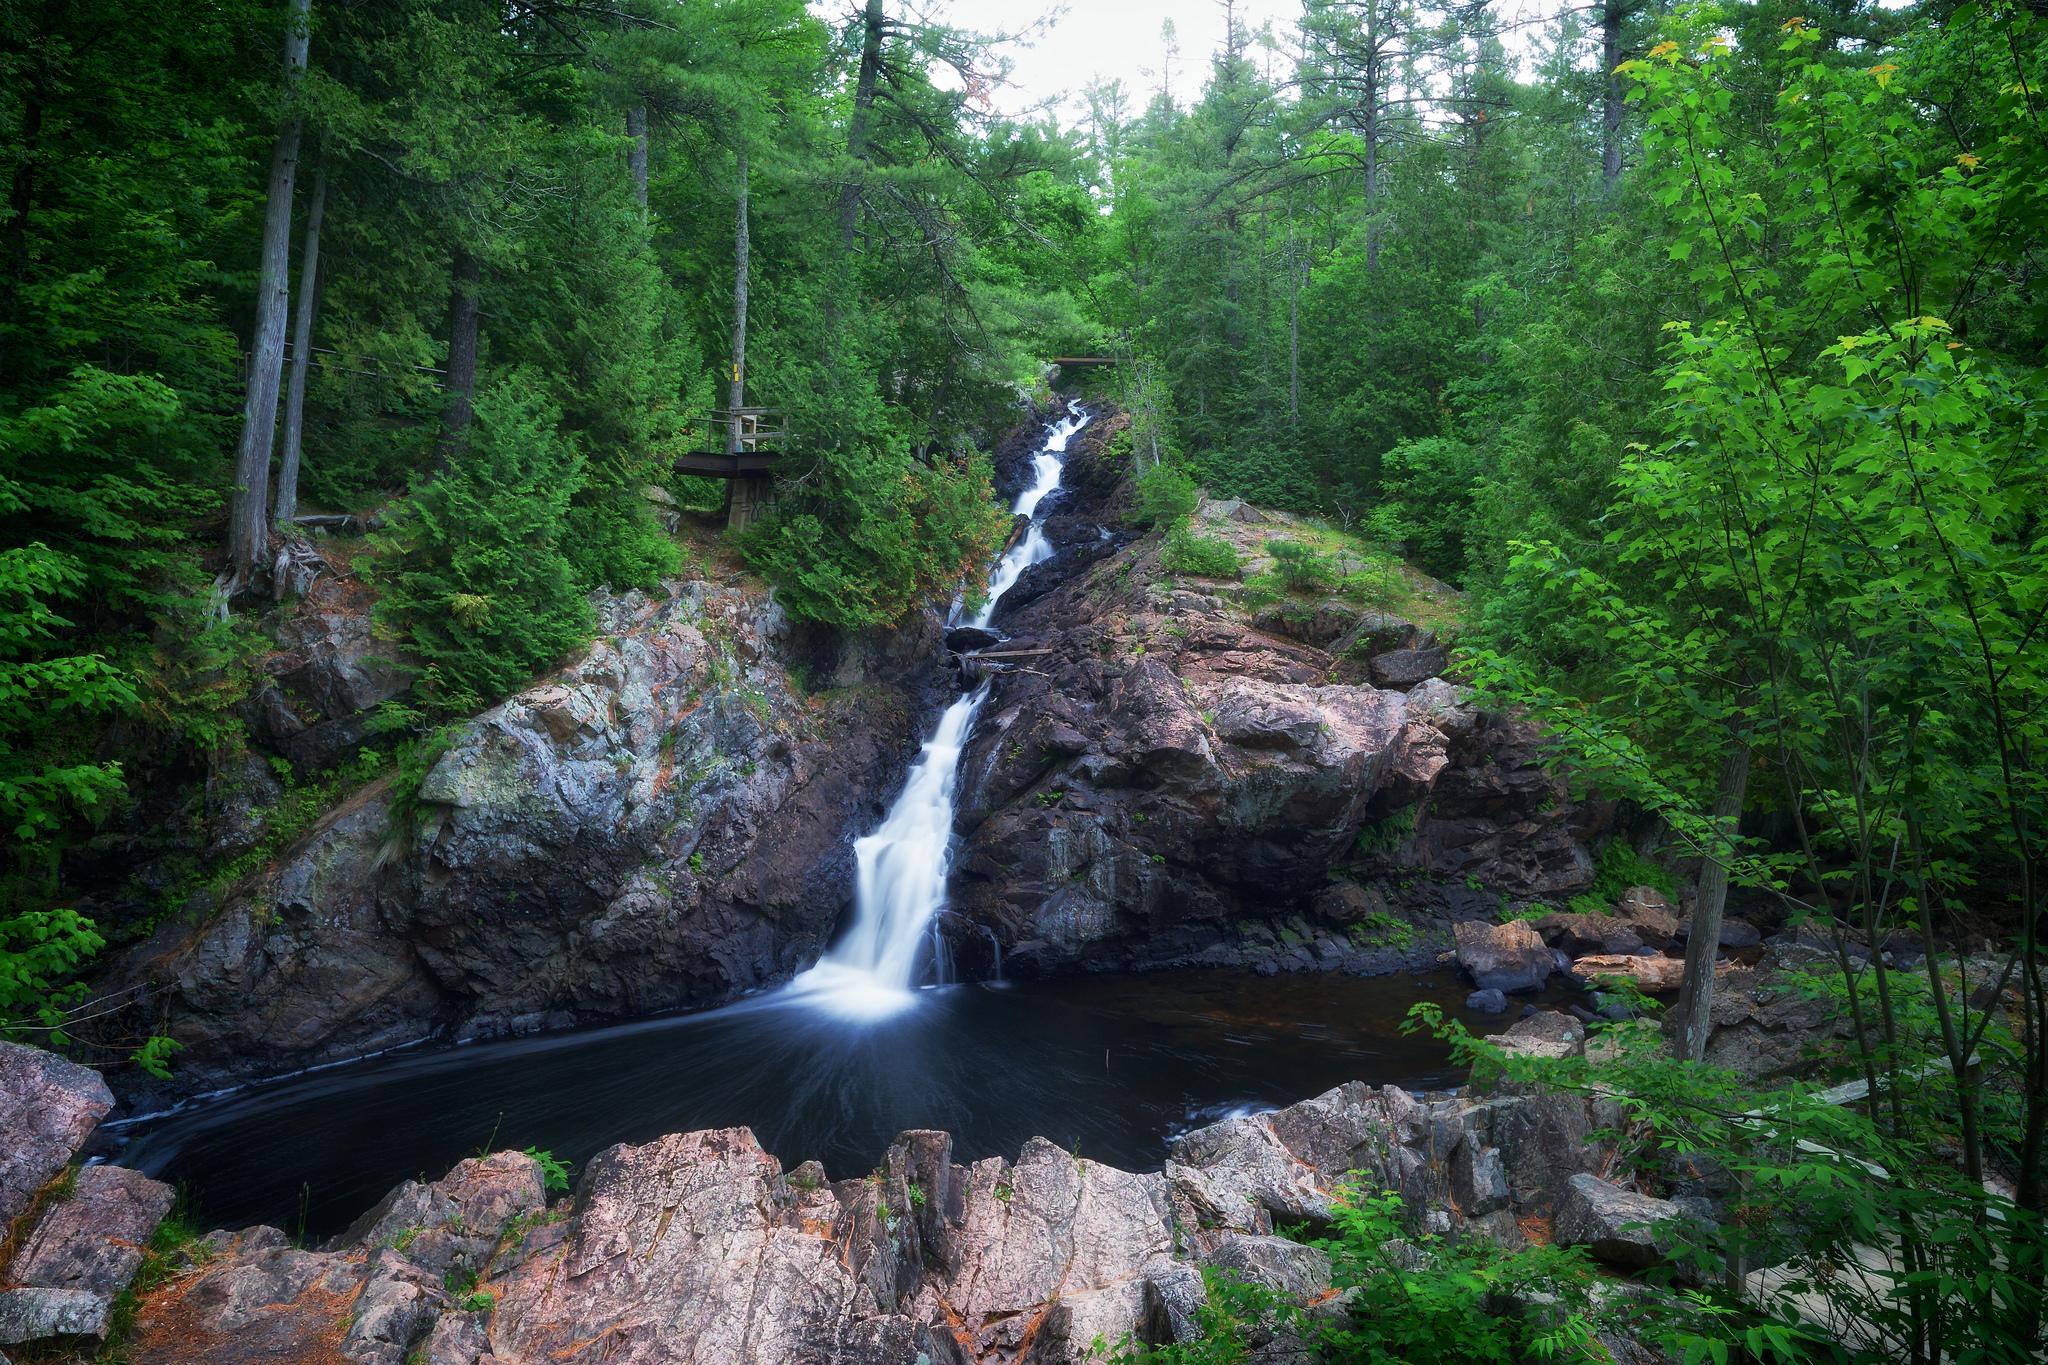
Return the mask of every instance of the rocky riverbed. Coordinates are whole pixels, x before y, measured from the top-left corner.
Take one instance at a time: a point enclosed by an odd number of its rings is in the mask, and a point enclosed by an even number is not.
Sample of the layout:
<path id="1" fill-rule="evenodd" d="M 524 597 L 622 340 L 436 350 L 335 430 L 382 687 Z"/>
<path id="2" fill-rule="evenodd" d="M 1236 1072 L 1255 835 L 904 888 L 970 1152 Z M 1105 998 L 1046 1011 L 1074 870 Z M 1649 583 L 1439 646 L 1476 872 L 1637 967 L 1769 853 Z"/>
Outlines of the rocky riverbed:
<path id="1" fill-rule="evenodd" d="M 1589 1138 L 1604 1117 L 1585 1099 L 1514 1094 L 1422 1096 L 1350 1083 L 1275 1112 L 1225 1120 L 1181 1138 L 1160 1172 L 1122 1171 L 1034 1138 L 1014 1158 L 956 1162 L 946 1133 L 914 1130 L 896 1138 L 866 1178 L 831 1181 L 814 1161 L 786 1169 L 742 1127 L 683 1133 L 599 1153 L 567 1192 L 551 1195 L 541 1161 L 512 1150 L 466 1160 L 431 1184 L 407 1180 L 332 1242 L 306 1248 L 273 1227 L 214 1233 L 162 1254 L 148 1292 L 134 1305 L 126 1357 L 140 1365 L 223 1365 L 272 1360 L 438 1365 L 665 1362 L 675 1365 L 1081 1362 L 1096 1342 L 1188 1340 L 1210 1267 L 1310 1298 L 1328 1289 L 1328 1263 L 1279 1229 L 1323 1226 L 1343 1187 L 1354 1180 L 1399 1193 L 1430 1227 L 1476 1230 L 1514 1246 L 1531 1234 L 1581 1242 L 1618 1266 L 1641 1266 L 1655 1251 L 1625 1223 L 1678 1216 L 1675 1207 L 1628 1189 L 1610 1150 Z M 170 1197 L 169 1189 L 112 1167 L 87 1167 L 66 1187 L 51 1187 L 109 1097 L 94 1074 L 22 1047 L 0 1046 L 0 1125 L 36 1135 L 7 1184 L 32 1230 L 0 1271 L 0 1342 L 101 1335 Z M 1579 1047 L 1584 1033 L 1564 1015 L 1537 1014 L 1503 1035 L 1510 1047 Z M 33 1129 L 14 1126 L 32 1112 L 76 1116 Z"/>

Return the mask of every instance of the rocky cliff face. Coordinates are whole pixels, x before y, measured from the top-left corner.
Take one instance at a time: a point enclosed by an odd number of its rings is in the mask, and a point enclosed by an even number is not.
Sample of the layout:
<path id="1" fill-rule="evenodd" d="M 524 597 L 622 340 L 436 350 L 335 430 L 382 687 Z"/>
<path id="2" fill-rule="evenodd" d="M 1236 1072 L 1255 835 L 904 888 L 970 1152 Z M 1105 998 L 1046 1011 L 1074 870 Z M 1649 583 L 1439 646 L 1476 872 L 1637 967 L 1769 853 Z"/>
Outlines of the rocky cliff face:
<path id="1" fill-rule="evenodd" d="M 1125 473 L 1108 451 L 1123 420 L 1114 413 L 1084 429 L 1071 445 L 1062 500 L 1046 527 L 1060 554 L 1029 571 L 999 606 L 994 623 L 1008 638 L 962 666 L 993 689 L 963 763 L 961 837 L 950 926 L 957 958 L 978 967 L 999 944 L 1006 970 L 1044 972 L 1192 961 L 1370 968 L 1429 958 L 1448 941 L 1449 920 L 1496 913 L 1501 897 L 1543 898 L 1584 888 L 1593 871 L 1582 842 L 1602 818 L 1541 767 L 1536 735 L 1526 726 L 1473 708 L 1440 676 L 1447 654 L 1433 634 L 1400 617 L 1331 597 L 1247 606 L 1234 583 L 1177 576 L 1160 565 L 1161 539 L 1120 529 Z M 1205 502 L 1196 512 L 1195 531 L 1234 543 L 1252 571 L 1270 562 L 1265 542 L 1302 533 L 1293 520 L 1233 502 Z"/>
<path id="2" fill-rule="evenodd" d="M 182 1044 L 178 1082 L 186 1087 L 290 1069 L 441 1034 L 470 1037 L 710 1004 L 784 979 L 816 957 L 850 896 L 853 834 L 875 821 L 913 746 L 936 639 L 907 630 L 891 641 L 848 644 L 823 654 L 793 633 L 762 590 L 700 580 L 601 601 L 601 635 L 584 656 L 559 673 L 459 727 L 410 799 L 399 800 L 388 778 L 352 795 L 276 861 L 242 882 L 201 926 L 175 920 L 122 962 L 112 984 L 142 987 L 148 1009 Z M 808 665 L 820 690 L 805 691 L 792 673 Z"/>

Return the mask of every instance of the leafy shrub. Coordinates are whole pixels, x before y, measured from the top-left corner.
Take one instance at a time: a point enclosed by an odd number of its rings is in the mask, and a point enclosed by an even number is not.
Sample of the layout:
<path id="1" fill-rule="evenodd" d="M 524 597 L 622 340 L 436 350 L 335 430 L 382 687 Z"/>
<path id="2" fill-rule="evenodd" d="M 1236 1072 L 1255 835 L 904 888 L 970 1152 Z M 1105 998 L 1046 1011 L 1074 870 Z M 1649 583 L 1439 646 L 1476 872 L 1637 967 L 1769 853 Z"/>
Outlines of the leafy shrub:
<path id="1" fill-rule="evenodd" d="M 1387 560 L 1371 559 L 1352 571 L 1345 573 L 1337 585 L 1340 593 L 1346 598 L 1364 605 L 1382 607 L 1398 601 L 1406 591 L 1408 585 L 1397 564 Z"/>
<path id="2" fill-rule="evenodd" d="M 1160 556 L 1160 566 L 1170 572 L 1212 578 L 1238 578 L 1243 565 L 1236 549 L 1228 540 L 1196 534 L 1184 526 L 1176 526 L 1168 534 Z"/>
<path id="3" fill-rule="evenodd" d="M 476 398 L 474 428 L 464 453 L 409 498 L 377 545 L 380 554 L 370 571 L 383 594 L 375 612 L 380 626 L 405 641 L 421 670 L 420 693 L 429 705 L 448 712 L 474 709 L 517 688 L 586 637 L 592 618 L 563 549 L 569 503 L 581 477 L 581 462 L 565 447 L 556 429 L 557 413 L 517 374 L 485 389 Z"/>
<path id="4" fill-rule="evenodd" d="M 570 1187 L 570 1166 L 555 1156 L 551 1150 L 530 1146 L 523 1150 L 525 1155 L 535 1160 L 540 1167 L 544 1189 L 549 1194 L 566 1193 Z"/>
<path id="5" fill-rule="evenodd" d="M 821 493 L 804 503 L 786 502 L 747 533 L 740 544 L 750 563 L 775 583 L 780 603 L 795 617 L 851 630 L 892 625 L 928 597 L 950 592 L 963 580 L 978 587 L 988 558 L 1010 521 L 995 501 L 990 466 L 984 454 L 970 452 L 957 459 L 902 465 L 887 455 L 849 456 L 820 468 L 825 477 Z"/>
<path id="6" fill-rule="evenodd" d="M 1337 582 L 1337 573 L 1334 563 L 1329 556 L 1302 542 L 1283 539 L 1272 539 L 1267 542 L 1267 550 L 1274 558 L 1276 575 L 1290 592 L 1309 592 L 1326 590 Z"/>
<path id="7" fill-rule="evenodd" d="M 1476 448 L 1453 438 L 1435 436 L 1401 441 L 1380 458 L 1380 499 L 1367 522 L 1374 535 L 1400 548 L 1433 573 L 1457 579 L 1465 569 L 1474 513 L 1474 487 L 1482 473 L 1482 453 Z"/>
<path id="8" fill-rule="evenodd" d="M 70 980 L 105 944 L 92 921 L 67 908 L 25 911 L 0 920 L 0 1037 L 18 1037 L 32 1030 L 43 1031 L 46 1038 L 61 1044 L 67 1011 L 81 1002 L 85 986 Z"/>
<path id="9" fill-rule="evenodd" d="M 1677 881 L 1668 870 L 1654 864 L 1625 839 L 1614 839 L 1593 856 L 1593 887 L 1587 894 L 1598 896 L 1603 905 L 1612 905 L 1636 886 L 1645 886 L 1669 896 L 1677 895 Z"/>
<path id="10" fill-rule="evenodd" d="M 1171 525 L 1189 516 L 1196 506 L 1198 495 L 1195 480 L 1188 472 L 1173 464 L 1160 463 L 1145 470 L 1137 476 L 1135 497 L 1130 520 L 1141 526 Z"/>
<path id="11" fill-rule="evenodd" d="M 1209 1302 L 1197 1315 L 1198 1336 L 1190 1342 L 1149 1349 L 1126 1343 L 1111 1357 L 1123 1365 L 1221 1365 L 1254 1359 L 1253 1350 L 1279 1333 L 1291 1334 L 1305 1345 L 1298 1358 L 1308 1361 L 1462 1365 L 1477 1361 L 1592 1360 L 1594 1333 L 1619 1324 L 1618 1308 L 1595 1298 L 1598 1276 L 1584 1250 L 1540 1245 L 1509 1253 L 1486 1237 L 1449 1238 L 1410 1231 L 1398 1194 L 1345 1189 L 1333 1207 L 1332 1234 L 1310 1243 L 1329 1258 L 1333 1287 L 1347 1293 L 1342 1314 L 1317 1313 L 1272 1290 L 1217 1273 L 1208 1277 Z M 1655 1309 L 1639 1301 L 1628 1306 L 1633 1328 L 1655 1320 Z M 1541 1299 L 1544 1312 L 1522 1312 L 1518 1300 Z"/>

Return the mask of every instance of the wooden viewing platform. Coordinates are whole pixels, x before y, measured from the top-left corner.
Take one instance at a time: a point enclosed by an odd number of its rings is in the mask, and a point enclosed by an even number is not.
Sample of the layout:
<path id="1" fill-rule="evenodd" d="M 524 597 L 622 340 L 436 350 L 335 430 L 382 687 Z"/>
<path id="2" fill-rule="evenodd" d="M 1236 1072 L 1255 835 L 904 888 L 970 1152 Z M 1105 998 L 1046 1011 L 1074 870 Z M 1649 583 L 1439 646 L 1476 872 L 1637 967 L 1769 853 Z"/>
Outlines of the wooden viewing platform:
<path id="1" fill-rule="evenodd" d="M 1114 357 L 1054 357 L 1049 363 L 1064 368 L 1114 367 L 1118 362 Z"/>
<path id="2" fill-rule="evenodd" d="M 730 480 L 727 508 L 729 530 L 742 530 L 757 518 L 770 501 L 769 484 L 779 452 L 761 446 L 786 440 L 790 436 L 779 409 L 749 407 L 714 410 L 707 425 L 714 442 L 722 435 L 724 449 L 685 452 L 674 459 L 673 468 L 677 474 Z"/>
<path id="3" fill-rule="evenodd" d="M 710 415 L 709 433 L 724 449 L 686 452 L 674 459 L 675 472 L 700 477 L 740 479 L 771 476 L 778 450 L 761 448 L 764 443 L 778 443 L 790 436 L 779 409 L 763 408 L 717 409 Z"/>

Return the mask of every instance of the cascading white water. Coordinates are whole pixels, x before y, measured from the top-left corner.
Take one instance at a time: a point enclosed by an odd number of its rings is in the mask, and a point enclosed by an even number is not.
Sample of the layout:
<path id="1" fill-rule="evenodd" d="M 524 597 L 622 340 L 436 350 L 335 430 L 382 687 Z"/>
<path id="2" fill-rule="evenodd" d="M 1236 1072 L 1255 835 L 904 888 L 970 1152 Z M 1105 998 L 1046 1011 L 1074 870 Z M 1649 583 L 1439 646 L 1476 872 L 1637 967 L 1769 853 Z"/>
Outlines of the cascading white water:
<path id="1" fill-rule="evenodd" d="M 1072 436 L 1088 423 L 1089 415 L 1075 404 L 1063 420 L 1048 427 L 1045 442 L 1033 462 L 1034 482 L 1017 497 L 1012 513 L 1032 519 L 1024 537 L 1001 556 L 991 574 L 982 608 L 967 624 L 977 627 L 987 627 L 999 599 L 1013 586 L 1026 569 L 1050 557 L 1052 551 L 1041 530 L 1036 513 L 1041 502 L 1060 485 L 1063 469 L 1063 455 Z"/>
<path id="2" fill-rule="evenodd" d="M 919 954 L 932 921 L 944 905 L 950 861 L 959 762 L 988 689 L 987 684 L 951 703 L 909 774 L 903 791 L 875 831 L 857 841 L 856 917 L 846 936 L 830 953 L 792 982 L 790 989 L 825 1010 L 848 1018 L 877 1019 L 897 1012 L 912 1004 Z M 986 603 L 970 624 L 986 626 L 997 602 L 1029 566 L 1052 554 L 1037 523 L 1037 508 L 1060 484 L 1067 441 L 1089 421 L 1089 413 L 1071 404 L 1067 417 L 1048 426 L 1045 441 L 1033 462 L 1034 483 L 1018 497 L 1013 512 L 1033 518 L 1025 538 L 1003 555 L 991 573 Z"/>

